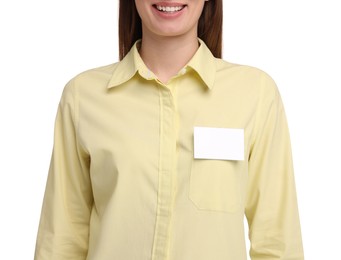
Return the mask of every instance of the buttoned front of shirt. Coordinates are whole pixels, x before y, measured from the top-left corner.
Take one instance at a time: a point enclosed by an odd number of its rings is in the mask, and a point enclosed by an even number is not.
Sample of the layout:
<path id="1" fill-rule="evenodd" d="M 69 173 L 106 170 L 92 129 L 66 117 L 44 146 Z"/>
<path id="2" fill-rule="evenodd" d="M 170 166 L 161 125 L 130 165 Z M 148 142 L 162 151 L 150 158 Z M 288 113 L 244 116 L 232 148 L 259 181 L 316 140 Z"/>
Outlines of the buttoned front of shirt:
<path id="1" fill-rule="evenodd" d="M 167 83 L 162 83 L 144 64 L 135 45 L 123 60 L 115 64 L 87 71 L 73 78 L 64 89 L 56 119 L 54 147 L 44 201 L 35 254 L 35 260 L 59 259 L 100 260 L 246 260 L 246 254 L 243 220 L 245 213 L 249 221 L 252 259 L 270 259 L 303 260 L 303 255 L 290 148 L 290 142 L 282 102 L 273 80 L 265 73 L 255 68 L 233 64 L 214 58 L 204 43 L 200 40 L 200 46 L 192 60 Z M 195 126 L 244 130 L 244 160 L 194 159 L 193 131 Z"/>

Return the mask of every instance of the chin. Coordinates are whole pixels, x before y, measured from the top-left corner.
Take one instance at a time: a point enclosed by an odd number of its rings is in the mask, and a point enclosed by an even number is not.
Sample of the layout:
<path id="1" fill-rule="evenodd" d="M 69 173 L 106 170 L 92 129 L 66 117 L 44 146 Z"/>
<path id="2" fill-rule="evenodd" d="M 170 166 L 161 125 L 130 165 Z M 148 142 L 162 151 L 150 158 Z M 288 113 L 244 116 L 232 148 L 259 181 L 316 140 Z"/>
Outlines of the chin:
<path id="1" fill-rule="evenodd" d="M 156 34 L 162 36 L 174 37 L 183 35 L 191 33 L 187 30 L 181 30 L 178 28 L 161 28 L 163 29 L 158 29 Z"/>

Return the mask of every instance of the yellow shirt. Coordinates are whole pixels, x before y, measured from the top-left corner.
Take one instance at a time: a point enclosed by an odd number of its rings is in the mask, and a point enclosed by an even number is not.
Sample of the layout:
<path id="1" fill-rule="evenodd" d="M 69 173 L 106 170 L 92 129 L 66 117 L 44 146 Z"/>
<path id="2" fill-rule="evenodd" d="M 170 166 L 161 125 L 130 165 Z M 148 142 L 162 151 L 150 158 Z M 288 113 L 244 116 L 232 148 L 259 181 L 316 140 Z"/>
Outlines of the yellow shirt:
<path id="1" fill-rule="evenodd" d="M 161 83 L 142 61 L 135 45 L 121 62 L 84 72 L 71 80 L 64 89 L 56 119 L 54 147 L 44 200 L 35 253 L 35 260 L 246 260 L 246 254 L 243 217 L 245 213 L 249 223 L 251 247 L 250 254 L 253 260 L 269 259 L 302 260 L 303 254 L 292 164 L 290 143 L 286 120 L 280 96 L 273 80 L 265 73 L 255 68 L 233 64 L 214 58 L 204 43 L 200 40 L 201 45 L 189 63 L 166 84 Z M 236 159 L 227 154 L 217 159 L 211 146 L 211 141 L 217 146 L 233 153 L 235 149 L 242 152 L 242 158 Z M 208 146 L 201 144 L 201 150 L 209 153 L 202 158 L 194 158 L 194 138 L 205 139 Z M 194 137 L 194 127 L 204 127 L 206 138 Z M 242 134 L 242 142 L 233 143 L 230 129 Z M 220 128 L 223 134 L 216 136 Z"/>

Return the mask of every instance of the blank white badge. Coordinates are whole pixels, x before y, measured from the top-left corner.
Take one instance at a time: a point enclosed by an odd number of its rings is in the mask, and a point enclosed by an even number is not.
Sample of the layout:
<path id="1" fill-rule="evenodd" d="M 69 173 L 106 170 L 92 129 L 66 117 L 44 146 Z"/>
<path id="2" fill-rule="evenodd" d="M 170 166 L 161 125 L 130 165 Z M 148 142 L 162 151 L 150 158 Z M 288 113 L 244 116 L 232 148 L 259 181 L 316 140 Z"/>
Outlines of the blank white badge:
<path id="1" fill-rule="evenodd" d="M 244 160 L 244 129 L 226 128 L 199 127 L 198 127 L 194 127 L 194 159 L 207 159 L 230 160 Z"/>

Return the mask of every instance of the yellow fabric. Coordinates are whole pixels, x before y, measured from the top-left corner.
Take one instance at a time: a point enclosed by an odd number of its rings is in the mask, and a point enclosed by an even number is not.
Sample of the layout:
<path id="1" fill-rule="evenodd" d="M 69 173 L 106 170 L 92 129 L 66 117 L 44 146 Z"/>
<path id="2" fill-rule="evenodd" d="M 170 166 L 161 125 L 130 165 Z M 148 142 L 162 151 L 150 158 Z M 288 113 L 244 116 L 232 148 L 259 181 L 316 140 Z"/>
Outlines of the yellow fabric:
<path id="1" fill-rule="evenodd" d="M 135 45 L 127 56 L 120 62 L 85 72 L 72 79 L 66 86 L 62 96 L 56 120 L 53 154 L 45 194 L 34 260 L 245 260 L 247 252 L 245 245 L 243 217 L 245 213 L 249 222 L 251 246 L 250 255 L 253 260 L 269 259 L 302 260 L 303 254 L 292 164 L 290 143 L 286 120 L 280 96 L 274 82 L 267 74 L 253 67 L 236 65 L 213 57 L 206 45 L 200 40 L 201 45 L 191 61 L 174 77 L 166 84 L 162 84 L 144 64 Z M 193 130 L 195 126 L 244 129 L 244 161 L 207 159 L 193 159 Z"/>

